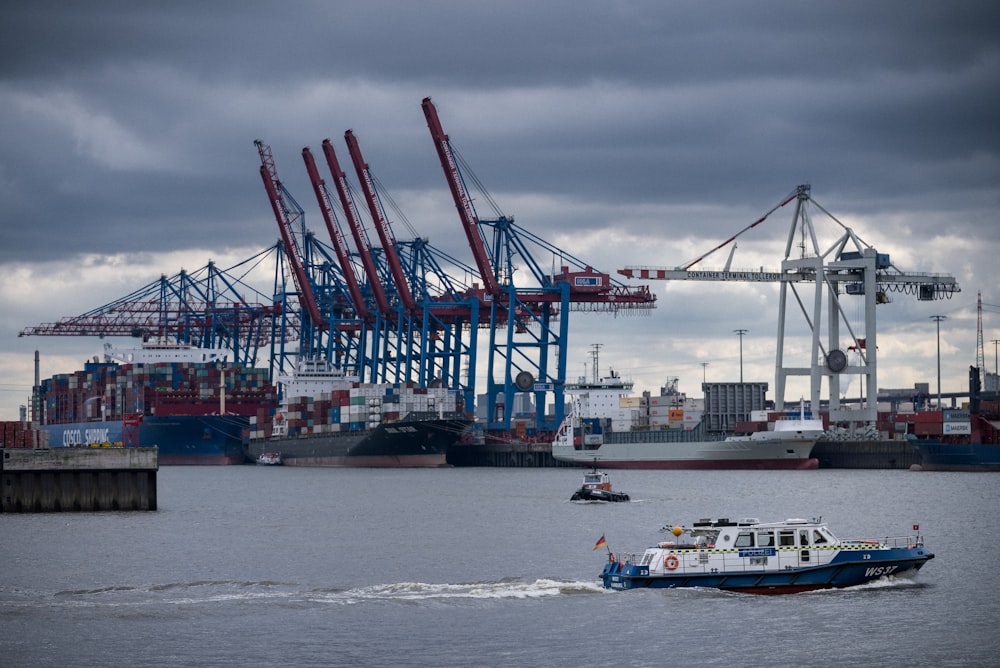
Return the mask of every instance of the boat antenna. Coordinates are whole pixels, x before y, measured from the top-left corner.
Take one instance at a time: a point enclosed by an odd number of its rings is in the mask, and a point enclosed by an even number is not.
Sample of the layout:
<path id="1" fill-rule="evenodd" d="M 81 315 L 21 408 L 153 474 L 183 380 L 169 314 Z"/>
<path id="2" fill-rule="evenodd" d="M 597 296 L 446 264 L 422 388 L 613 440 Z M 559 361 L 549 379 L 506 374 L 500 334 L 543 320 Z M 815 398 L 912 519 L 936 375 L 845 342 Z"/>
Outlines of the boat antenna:
<path id="1" fill-rule="evenodd" d="M 592 381 L 595 385 L 599 380 L 599 351 L 603 344 L 595 343 L 591 345 L 591 356 L 593 360 L 592 377 Z"/>

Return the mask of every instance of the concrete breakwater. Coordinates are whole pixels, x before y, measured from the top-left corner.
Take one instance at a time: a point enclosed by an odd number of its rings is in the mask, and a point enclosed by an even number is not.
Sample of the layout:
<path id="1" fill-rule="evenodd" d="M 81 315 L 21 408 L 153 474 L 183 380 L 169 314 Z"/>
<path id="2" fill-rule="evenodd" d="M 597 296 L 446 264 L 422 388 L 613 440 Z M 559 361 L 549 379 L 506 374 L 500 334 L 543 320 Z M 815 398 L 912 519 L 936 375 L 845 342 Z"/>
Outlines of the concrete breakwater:
<path id="1" fill-rule="evenodd" d="M 158 450 L 154 447 L 144 448 L 54 448 L 44 449 L 10 448 L 0 449 L 0 512 L 17 513 L 90 511 L 157 510 L 156 476 L 158 468 Z"/>

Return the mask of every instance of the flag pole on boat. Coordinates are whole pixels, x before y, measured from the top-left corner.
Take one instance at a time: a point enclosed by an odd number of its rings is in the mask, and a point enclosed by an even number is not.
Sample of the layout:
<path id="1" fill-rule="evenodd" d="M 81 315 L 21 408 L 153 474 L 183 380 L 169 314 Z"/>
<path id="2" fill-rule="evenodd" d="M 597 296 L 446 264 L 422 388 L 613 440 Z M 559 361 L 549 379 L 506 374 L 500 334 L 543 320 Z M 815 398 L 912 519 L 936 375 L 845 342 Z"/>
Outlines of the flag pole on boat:
<path id="1" fill-rule="evenodd" d="M 596 543 L 593 550 L 597 550 L 603 548 L 607 549 L 609 557 L 609 561 L 613 561 L 613 554 L 610 549 L 607 542 L 604 533 Z"/>

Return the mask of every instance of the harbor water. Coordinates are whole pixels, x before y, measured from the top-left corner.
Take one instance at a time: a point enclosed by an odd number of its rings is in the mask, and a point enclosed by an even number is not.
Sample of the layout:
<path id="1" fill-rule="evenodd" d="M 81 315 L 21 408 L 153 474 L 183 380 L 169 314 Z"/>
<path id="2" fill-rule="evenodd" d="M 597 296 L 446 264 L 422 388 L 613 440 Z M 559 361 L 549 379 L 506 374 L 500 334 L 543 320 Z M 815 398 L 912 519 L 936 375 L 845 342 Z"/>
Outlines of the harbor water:
<path id="1" fill-rule="evenodd" d="M 729 471 L 612 471 L 611 483 L 631 496 L 631 503 L 577 504 L 568 500 L 581 481 L 582 469 L 453 468 L 428 470 L 328 469 L 240 466 L 163 468 L 159 471 L 157 511 L 0 515 L 0 659 L 2 666 L 630 666 L 695 665 L 996 666 L 1000 655 L 1000 562 L 995 541 L 1000 534 L 1000 477 L 994 474 L 912 472 L 901 470 Z M 916 523 L 935 557 L 917 576 L 849 589 L 782 596 L 761 596 L 705 590 L 605 591 L 597 583 L 607 552 L 592 549 L 602 534 L 615 552 L 637 552 L 665 537 L 658 529 L 707 517 L 778 519 L 822 516 L 841 539 L 909 535 Z"/>

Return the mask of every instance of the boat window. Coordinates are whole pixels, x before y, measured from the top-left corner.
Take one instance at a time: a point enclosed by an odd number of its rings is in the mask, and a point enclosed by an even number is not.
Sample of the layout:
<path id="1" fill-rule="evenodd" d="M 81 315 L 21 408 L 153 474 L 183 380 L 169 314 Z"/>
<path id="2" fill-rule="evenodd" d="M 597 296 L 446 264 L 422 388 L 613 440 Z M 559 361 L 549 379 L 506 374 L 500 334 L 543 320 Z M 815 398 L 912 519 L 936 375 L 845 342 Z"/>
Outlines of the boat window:
<path id="1" fill-rule="evenodd" d="M 753 534 L 748 532 L 746 533 L 742 532 L 738 534 L 735 544 L 735 547 L 754 547 L 754 539 Z"/>
<path id="2" fill-rule="evenodd" d="M 769 532 L 758 532 L 758 546 L 764 547 L 765 546 L 774 546 L 774 538 L 773 533 Z"/>
<path id="3" fill-rule="evenodd" d="M 789 530 L 785 530 L 780 532 L 779 537 L 779 546 L 795 546 L 795 538 L 794 531 Z"/>
<path id="4" fill-rule="evenodd" d="M 826 537 L 818 530 L 813 530 L 814 541 L 812 541 L 816 544 L 825 544 L 827 541 Z"/>
<path id="5" fill-rule="evenodd" d="M 799 543 L 801 546 L 805 546 L 809 544 L 809 536 L 808 531 L 802 530 L 804 531 L 800 531 L 800 539 Z"/>

